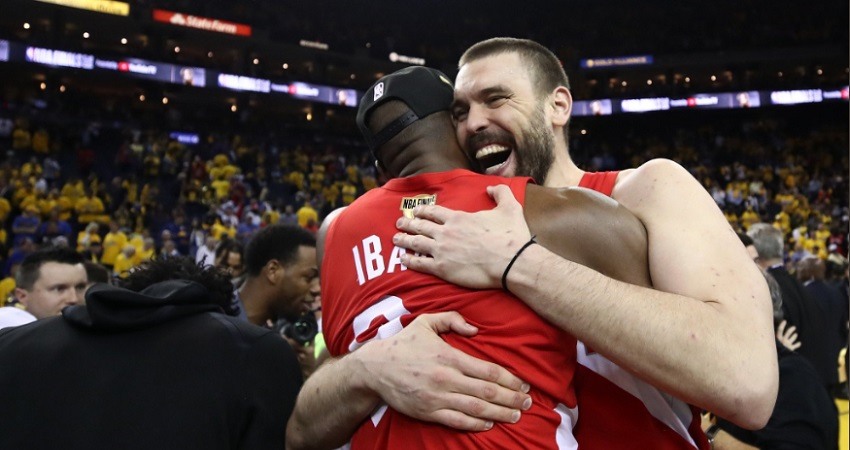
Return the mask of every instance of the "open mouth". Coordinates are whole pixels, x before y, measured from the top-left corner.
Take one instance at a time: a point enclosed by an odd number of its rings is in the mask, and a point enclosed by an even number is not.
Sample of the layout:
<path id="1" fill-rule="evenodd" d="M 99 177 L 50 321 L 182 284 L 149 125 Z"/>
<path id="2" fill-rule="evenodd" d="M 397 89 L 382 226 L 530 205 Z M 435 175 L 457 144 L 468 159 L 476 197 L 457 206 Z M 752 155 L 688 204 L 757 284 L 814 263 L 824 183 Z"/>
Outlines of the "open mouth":
<path id="1" fill-rule="evenodd" d="M 512 149 L 504 145 L 492 144 L 479 149 L 475 154 L 476 159 L 485 173 L 492 173 L 499 170 L 508 160 L 511 154 Z"/>

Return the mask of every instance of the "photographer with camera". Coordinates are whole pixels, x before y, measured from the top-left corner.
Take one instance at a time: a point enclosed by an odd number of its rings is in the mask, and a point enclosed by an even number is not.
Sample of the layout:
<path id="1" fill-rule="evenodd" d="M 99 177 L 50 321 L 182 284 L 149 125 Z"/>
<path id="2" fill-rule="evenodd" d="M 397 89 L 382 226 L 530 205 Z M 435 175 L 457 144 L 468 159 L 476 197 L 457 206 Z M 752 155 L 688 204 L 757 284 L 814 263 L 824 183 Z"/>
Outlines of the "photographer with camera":
<path id="1" fill-rule="evenodd" d="M 315 363 L 311 343 L 317 331 L 316 319 L 309 306 L 312 299 L 308 294 L 312 283 L 317 276 L 315 238 L 311 233 L 301 227 L 288 225 L 273 225 L 264 228 L 256 233 L 247 244 L 244 252 L 245 270 L 245 282 L 235 291 L 234 300 L 241 318 L 256 325 L 277 329 L 287 340 L 296 352 L 305 377 L 312 373 Z"/>

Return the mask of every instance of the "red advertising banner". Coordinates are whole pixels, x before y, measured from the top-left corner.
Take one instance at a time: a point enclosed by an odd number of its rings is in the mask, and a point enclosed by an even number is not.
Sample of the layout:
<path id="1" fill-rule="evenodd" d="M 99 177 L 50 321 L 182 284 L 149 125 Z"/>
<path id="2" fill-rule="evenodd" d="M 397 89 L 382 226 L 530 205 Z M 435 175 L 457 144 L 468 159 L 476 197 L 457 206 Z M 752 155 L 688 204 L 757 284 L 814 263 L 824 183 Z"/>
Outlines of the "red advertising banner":
<path id="1" fill-rule="evenodd" d="M 247 25 L 220 20 L 196 16 L 188 14 L 157 9 L 153 9 L 153 19 L 159 22 L 168 23 L 174 25 L 210 31 L 243 36 L 251 36 L 251 27 Z"/>

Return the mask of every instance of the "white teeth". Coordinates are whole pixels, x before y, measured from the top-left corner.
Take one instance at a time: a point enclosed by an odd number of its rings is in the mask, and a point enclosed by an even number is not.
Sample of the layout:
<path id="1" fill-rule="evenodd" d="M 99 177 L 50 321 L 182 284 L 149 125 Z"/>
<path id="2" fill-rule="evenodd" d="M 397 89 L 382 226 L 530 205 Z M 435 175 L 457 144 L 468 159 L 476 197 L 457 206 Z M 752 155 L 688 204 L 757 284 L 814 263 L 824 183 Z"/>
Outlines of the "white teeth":
<path id="1" fill-rule="evenodd" d="M 475 155 L 476 159 L 480 159 L 488 155 L 505 151 L 507 151 L 510 149 L 508 147 L 496 144 L 492 144 L 478 150 Z"/>

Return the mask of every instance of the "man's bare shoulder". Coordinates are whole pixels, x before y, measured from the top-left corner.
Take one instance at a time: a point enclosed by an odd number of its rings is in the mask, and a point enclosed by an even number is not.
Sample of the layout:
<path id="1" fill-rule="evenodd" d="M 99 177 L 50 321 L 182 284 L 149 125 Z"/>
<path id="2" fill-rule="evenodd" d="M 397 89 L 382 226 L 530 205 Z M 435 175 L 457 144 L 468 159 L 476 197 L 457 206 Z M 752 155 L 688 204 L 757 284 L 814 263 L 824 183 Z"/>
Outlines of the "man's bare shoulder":
<path id="1" fill-rule="evenodd" d="M 669 196 L 678 196 L 690 194 L 692 189 L 702 189 L 702 187 L 692 175 L 683 167 L 674 161 L 667 159 L 659 158 L 648 161 L 636 168 L 624 170 L 620 172 L 611 196 L 620 203 L 639 215 L 639 210 L 658 201 L 664 201 Z"/>

